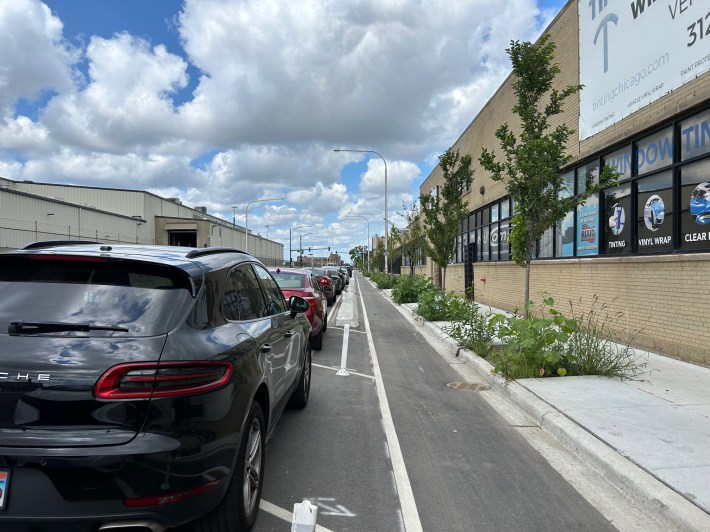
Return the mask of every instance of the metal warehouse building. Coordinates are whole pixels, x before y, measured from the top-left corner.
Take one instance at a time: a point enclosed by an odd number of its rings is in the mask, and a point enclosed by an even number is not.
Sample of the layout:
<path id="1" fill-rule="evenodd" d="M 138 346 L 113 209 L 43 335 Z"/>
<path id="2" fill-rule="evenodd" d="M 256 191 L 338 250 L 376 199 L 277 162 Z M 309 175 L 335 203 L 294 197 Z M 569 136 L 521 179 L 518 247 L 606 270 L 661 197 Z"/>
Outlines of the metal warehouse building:
<path id="1" fill-rule="evenodd" d="M 565 103 L 565 113 L 554 117 L 551 128 L 563 122 L 576 130 L 567 147 L 574 159 L 563 175 L 571 190 L 583 184 L 586 175 L 599 176 L 600 164 L 614 166 L 621 175 L 619 187 L 605 190 L 549 229 L 538 244 L 537 257 L 531 268 L 531 296 L 537 300 L 543 291 L 553 296 L 562 312 L 570 300 L 578 309 L 591 307 L 593 298 L 606 305 L 618 331 L 640 331 L 635 344 L 680 359 L 710 366 L 710 282 L 710 138 L 710 37 L 704 33 L 710 16 L 707 2 L 669 2 L 586 0 L 570 0 L 546 30 L 557 47 L 555 61 L 562 70 L 554 82 L 557 88 L 583 83 L 585 89 Z M 447 269 L 446 287 L 460 293 L 473 285 L 477 301 L 510 311 L 523 307 L 524 270 L 511 261 L 508 239 L 509 220 L 514 209 L 506 195 L 505 183 L 493 181 L 477 162 L 483 147 L 501 153 L 494 131 L 506 121 L 518 135 L 517 118 L 512 112 L 515 99 L 510 75 L 452 147 L 473 156 L 475 167 L 473 187 L 466 194 L 471 213 L 461 226 L 456 255 Z M 420 194 L 436 193 L 443 178 L 438 166 L 420 186 Z M 438 280 L 437 266 L 427 258 L 416 270 Z"/>
<path id="2" fill-rule="evenodd" d="M 245 228 L 208 214 L 205 207 L 187 207 L 177 198 L 163 198 L 145 191 L 89 187 L 19 181 L 0 178 L 0 248 L 18 248 L 35 241 L 56 240 L 93 240 L 108 243 L 139 243 L 196 247 L 223 246 L 246 250 L 268 265 L 283 265 L 283 244 L 279 243 L 249 232 L 247 245 L 247 232 Z"/>

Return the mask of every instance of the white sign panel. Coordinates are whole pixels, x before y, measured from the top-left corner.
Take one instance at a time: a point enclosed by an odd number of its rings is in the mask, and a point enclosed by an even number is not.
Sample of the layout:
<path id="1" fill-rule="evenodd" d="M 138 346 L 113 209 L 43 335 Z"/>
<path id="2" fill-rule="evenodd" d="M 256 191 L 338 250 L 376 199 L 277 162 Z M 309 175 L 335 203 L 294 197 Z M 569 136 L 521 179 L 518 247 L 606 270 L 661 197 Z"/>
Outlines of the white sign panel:
<path id="1" fill-rule="evenodd" d="M 579 131 L 581 140 L 590 137 L 664 95 L 708 71 L 710 66 L 710 0 L 578 0 L 580 51 L 580 82 L 584 87 L 580 94 L 580 116 Z"/>

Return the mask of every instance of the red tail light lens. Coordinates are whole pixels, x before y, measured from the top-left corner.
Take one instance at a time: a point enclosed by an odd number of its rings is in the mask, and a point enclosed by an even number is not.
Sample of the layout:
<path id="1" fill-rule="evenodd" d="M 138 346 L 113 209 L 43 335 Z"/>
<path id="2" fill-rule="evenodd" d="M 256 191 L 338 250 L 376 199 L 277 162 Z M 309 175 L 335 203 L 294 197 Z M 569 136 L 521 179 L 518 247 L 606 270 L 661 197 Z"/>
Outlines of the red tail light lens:
<path id="1" fill-rule="evenodd" d="M 208 491 L 219 484 L 218 479 L 192 489 L 160 495 L 126 499 L 123 500 L 124 505 L 128 507 L 137 507 L 154 506 L 181 501 Z"/>
<path id="2" fill-rule="evenodd" d="M 233 366 L 227 362 L 207 361 L 203 362 L 193 361 L 183 361 L 179 362 L 149 362 L 120 364 L 111 368 L 100 378 L 95 386 L 95 396 L 100 399 L 147 399 L 153 397 L 172 397 L 190 395 L 212 391 L 225 385 L 231 378 Z"/>

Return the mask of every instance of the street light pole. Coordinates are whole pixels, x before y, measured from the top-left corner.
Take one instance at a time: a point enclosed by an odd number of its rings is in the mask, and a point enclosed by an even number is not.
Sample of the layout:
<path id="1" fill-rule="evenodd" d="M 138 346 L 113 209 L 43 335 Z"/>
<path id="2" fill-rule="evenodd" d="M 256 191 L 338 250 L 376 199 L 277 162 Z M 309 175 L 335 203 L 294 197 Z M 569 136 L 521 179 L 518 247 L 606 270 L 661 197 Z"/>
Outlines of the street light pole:
<path id="1" fill-rule="evenodd" d="M 317 233 L 315 232 L 309 232 L 311 233 L 307 233 L 299 235 L 299 267 L 303 267 L 303 252 L 302 237 L 306 236 Z"/>
<path id="2" fill-rule="evenodd" d="M 350 152 L 369 153 L 377 155 L 382 159 L 384 166 L 384 212 L 385 226 L 384 230 L 385 242 L 385 273 L 389 273 L 389 267 L 388 256 L 389 252 L 388 245 L 388 208 L 387 175 L 387 164 L 385 159 L 381 154 L 376 151 L 372 150 L 346 149 L 347 148 L 335 148 L 334 152 Z M 368 249 L 369 251 L 369 244 Z"/>
<path id="3" fill-rule="evenodd" d="M 247 203 L 245 211 L 245 252 L 248 253 L 248 242 L 249 238 L 248 225 L 248 211 L 250 206 L 254 203 L 261 202 L 276 201 L 280 201 L 285 199 L 285 197 L 278 198 L 269 198 L 253 200 Z"/>
<path id="4" fill-rule="evenodd" d="M 292 232 L 296 230 L 296 229 L 312 227 L 313 226 L 307 225 L 300 225 L 302 226 L 297 226 L 289 229 L 289 267 L 293 267 L 292 260 Z"/>
<path id="5" fill-rule="evenodd" d="M 370 238 L 370 232 L 369 219 L 363 215 L 347 215 L 346 218 L 362 218 L 366 220 L 367 224 L 368 237 L 367 244 L 366 249 L 367 247 L 367 268 L 369 272 L 371 270 L 370 261 L 370 247 L 371 243 Z"/>

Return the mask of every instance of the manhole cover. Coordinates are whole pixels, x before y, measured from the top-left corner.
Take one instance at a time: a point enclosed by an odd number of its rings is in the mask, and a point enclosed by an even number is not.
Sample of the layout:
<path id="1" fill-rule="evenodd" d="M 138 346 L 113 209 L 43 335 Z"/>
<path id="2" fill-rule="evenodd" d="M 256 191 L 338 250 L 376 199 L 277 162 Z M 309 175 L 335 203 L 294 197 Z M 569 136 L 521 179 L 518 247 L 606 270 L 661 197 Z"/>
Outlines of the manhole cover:
<path id="1" fill-rule="evenodd" d="M 482 391 L 491 390 L 489 385 L 475 383 L 465 382 L 455 382 L 446 384 L 448 387 L 456 390 L 475 391 Z"/>

